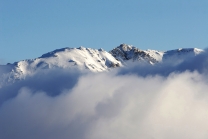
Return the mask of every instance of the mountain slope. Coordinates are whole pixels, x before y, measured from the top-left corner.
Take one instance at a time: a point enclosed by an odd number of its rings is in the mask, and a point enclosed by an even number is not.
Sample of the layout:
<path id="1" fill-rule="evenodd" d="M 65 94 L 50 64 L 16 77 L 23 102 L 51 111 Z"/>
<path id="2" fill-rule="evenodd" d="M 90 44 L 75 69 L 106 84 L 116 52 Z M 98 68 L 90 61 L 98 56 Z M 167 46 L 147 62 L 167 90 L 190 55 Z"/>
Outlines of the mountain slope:
<path id="1" fill-rule="evenodd" d="M 34 59 L 23 60 L 12 64 L 3 65 L 0 67 L 1 73 L 0 77 L 1 82 L 13 82 L 16 80 L 24 79 L 26 76 L 31 75 L 41 70 L 46 69 L 58 68 L 69 69 L 77 69 L 81 70 L 88 69 L 93 72 L 97 72 L 106 71 L 110 70 L 112 68 L 122 66 L 121 62 L 115 59 L 112 55 L 105 51 L 101 49 L 98 50 L 89 48 L 80 47 L 78 48 L 66 48 L 58 49 L 48 53 L 42 55 L 41 57 Z"/>
<path id="2" fill-rule="evenodd" d="M 19 69 L 22 73 L 27 74 L 31 74 L 28 72 L 33 72 L 34 70 L 45 69 L 53 68 L 57 67 L 62 68 L 71 68 L 75 67 L 81 69 L 88 69 L 92 71 L 102 71 L 109 70 L 107 69 L 114 67 L 119 66 L 122 64 L 118 61 L 107 52 L 101 49 L 98 50 L 89 48 L 80 47 L 78 48 L 66 48 L 58 49 L 54 51 L 44 54 L 40 57 L 36 59 L 32 60 L 27 60 L 21 61 L 17 63 L 17 69 Z"/>
<path id="3" fill-rule="evenodd" d="M 174 50 L 165 51 L 165 52 L 154 50 L 141 50 L 131 45 L 123 44 L 121 44 L 121 45 L 115 48 L 108 53 L 111 53 L 117 60 L 121 61 L 122 64 L 127 65 L 130 63 L 135 62 L 144 63 L 155 64 L 159 62 L 165 62 L 169 61 L 173 63 L 176 61 L 180 61 L 185 59 L 191 57 L 195 56 L 203 52 L 203 50 L 195 48 L 182 48 Z"/>
<path id="4" fill-rule="evenodd" d="M 14 82 L 14 81 L 24 79 L 26 76 L 35 74 L 35 73 L 44 69 L 62 68 L 63 69 L 77 69 L 82 70 L 87 69 L 93 72 L 98 72 L 107 71 L 114 67 L 127 66 L 133 63 L 133 64 L 148 63 L 152 65 L 163 62 L 169 62 L 174 65 L 179 63 L 186 59 L 197 55 L 203 52 L 203 50 L 195 48 L 189 48 L 172 50 L 163 52 L 155 50 L 141 50 L 131 45 L 123 44 L 115 48 L 109 52 L 107 52 L 102 49 L 97 50 L 95 49 L 81 47 L 77 48 L 66 48 L 58 49 L 48 53 L 44 54 L 40 57 L 35 59 L 24 60 L 10 64 L 4 65 L 0 65 L 0 82 L 3 84 Z M 0 83 L 0 87 L 2 86 Z"/>

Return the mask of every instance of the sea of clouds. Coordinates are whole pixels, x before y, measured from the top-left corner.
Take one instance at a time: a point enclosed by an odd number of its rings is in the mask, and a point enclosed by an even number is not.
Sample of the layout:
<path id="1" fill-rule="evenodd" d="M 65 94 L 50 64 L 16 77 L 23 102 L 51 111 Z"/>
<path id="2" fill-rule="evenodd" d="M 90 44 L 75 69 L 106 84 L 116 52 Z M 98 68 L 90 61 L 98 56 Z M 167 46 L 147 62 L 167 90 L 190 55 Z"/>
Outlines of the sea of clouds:
<path id="1" fill-rule="evenodd" d="M 40 71 L 33 75 L 4 87 L 0 88 L 0 138 L 3 139 L 139 139 L 199 139 L 208 139 L 208 133 L 208 54 L 205 52 L 195 57 L 187 59 L 175 64 L 169 62 L 158 64 L 153 66 L 142 64 L 122 68 L 118 68 L 109 72 L 98 73 L 94 73 L 83 71 L 64 69 L 53 69 Z"/>

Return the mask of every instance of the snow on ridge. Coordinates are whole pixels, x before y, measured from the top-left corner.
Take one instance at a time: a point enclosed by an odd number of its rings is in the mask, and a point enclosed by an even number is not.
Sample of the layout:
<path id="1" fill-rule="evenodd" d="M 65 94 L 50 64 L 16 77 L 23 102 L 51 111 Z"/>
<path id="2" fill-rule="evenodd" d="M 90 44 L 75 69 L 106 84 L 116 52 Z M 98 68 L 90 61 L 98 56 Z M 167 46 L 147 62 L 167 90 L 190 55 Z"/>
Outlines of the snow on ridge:
<path id="1" fill-rule="evenodd" d="M 203 52 L 204 52 L 204 50 L 196 48 L 181 48 L 177 49 L 171 50 L 164 52 L 163 59 L 164 60 L 170 59 L 174 57 L 176 57 L 173 59 L 179 59 L 183 58 L 182 59 L 195 56 Z"/>
<path id="2" fill-rule="evenodd" d="M 146 49 L 148 50 L 141 50 L 131 45 L 123 44 L 120 45 L 109 52 L 110 53 L 117 59 L 123 63 L 124 65 L 128 65 L 129 62 L 144 62 L 152 64 L 155 64 L 159 62 L 165 61 L 173 59 L 173 57 L 176 59 L 181 58 L 183 59 L 188 57 L 195 56 L 203 52 L 203 50 L 196 48 L 181 48 L 173 50 L 165 51 L 166 52 L 161 51 Z M 178 56 L 180 57 L 177 57 Z"/>
<path id="3" fill-rule="evenodd" d="M 121 45 L 115 48 L 108 53 L 110 53 L 117 59 L 121 61 L 124 64 L 128 64 L 129 62 L 129 60 L 135 62 L 146 62 L 152 64 L 156 63 L 160 61 L 161 61 L 163 53 L 155 50 L 148 50 L 144 51 L 131 45 L 123 44 L 121 44 Z"/>
<path id="4" fill-rule="evenodd" d="M 204 51 L 204 50 L 196 48 L 181 48 L 177 49 L 171 50 L 164 52 L 171 55 L 173 54 L 186 53 L 191 53 L 198 54 Z"/>
<path id="5" fill-rule="evenodd" d="M 57 68 L 61 68 L 65 69 L 70 68 L 70 69 L 75 68 L 77 68 L 81 70 L 85 69 L 89 69 L 90 71 L 95 72 L 107 71 L 114 67 L 122 66 L 122 64 L 118 61 L 110 54 L 102 49 L 96 50 L 98 49 L 84 48 L 86 47 L 72 48 L 67 47 L 65 48 L 57 49 L 55 50 L 42 55 L 42 56 L 35 59 L 25 60 L 20 61 L 13 64 L 15 73 L 19 73 L 19 78 L 23 78 L 28 75 L 34 74 L 36 72 L 40 70 L 46 69 Z"/>
<path id="6" fill-rule="evenodd" d="M 107 52 L 101 48 L 99 49 L 86 48 L 82 46 L 77 48 L 70 48 L 68 47 L 55 50 L 44 54 L 36 59 L 32 59 L 24 60 L 10 64 L 4 65 L 0 67 L 0 71 L 4 70 L 0 76 L 1 79 L 7 79 L 12 82 L 15 80 L 24 79 L 27 75 L 32 75 L 37 72 L 46 69 L 58 68 L 67 69 L 72 69 L 76 68 L 83 70 L 87 69 L 93 72 L 97 72 L 108 71 L 115 67 L 127 66 L 133 63 L 133 64 L 148 63 L 152 65 L 159 63 L 163 61 L 169 61 L 170 63 L 173 61 L 182 61 L 187 58 L 200 54 L 203 50 L 195 48 L 181 48 L 164 52 L 155 50 L 142 50 L 132 45 L 122 44 L 108 52 Z"/>

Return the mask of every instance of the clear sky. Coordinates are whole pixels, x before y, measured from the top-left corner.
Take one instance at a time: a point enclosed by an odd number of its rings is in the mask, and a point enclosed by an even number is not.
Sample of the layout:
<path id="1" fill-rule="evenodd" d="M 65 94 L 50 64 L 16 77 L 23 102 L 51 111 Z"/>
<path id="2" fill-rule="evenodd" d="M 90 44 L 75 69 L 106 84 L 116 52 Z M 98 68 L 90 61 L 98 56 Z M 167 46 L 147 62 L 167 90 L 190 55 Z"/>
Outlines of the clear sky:
<path id="1" fill-rule="evenodd" d="M 39 57 L 43 54 L 52 50 L 65 47 L 77 47 L 81 46 L 93 48 L 102 48 L 108 51 L 122 43 L 130 44 L 142 49 L 149 49 L 166 50 L 187 47 L 207 48 L 208 44 L 208 0 L 117 0 L 119 1 L 113 0 L 0 0 L 0 63 L 4 63 Z"/>

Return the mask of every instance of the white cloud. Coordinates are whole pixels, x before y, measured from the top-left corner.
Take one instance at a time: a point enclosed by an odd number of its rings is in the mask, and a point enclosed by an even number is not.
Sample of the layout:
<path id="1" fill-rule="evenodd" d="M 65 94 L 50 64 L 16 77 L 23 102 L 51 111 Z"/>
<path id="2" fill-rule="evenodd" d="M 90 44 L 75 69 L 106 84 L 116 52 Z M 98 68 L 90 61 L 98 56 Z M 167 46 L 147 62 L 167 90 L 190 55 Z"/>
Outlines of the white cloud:
<path id="1" fill-rule="evenodd" d="M 60 93 L 55 96 L 51 96 L 49 92 L 44 92 L 40 90 L 25 86 L 15 91 L 19 92 L 15 97 L 5 100 L 0 107 L 0 138 L 10 139 L 14 138 L 18 139 L 23 138 L 38 139 L 57 139 L 55 138 L 66 139 L 70 138 L 77 139 L 127 139 L 125 138 L 136 139 L 141 138 L 146 139 L 153 138 L 157 139 L 168 138 L 176 138 L 181 139 L 188 138 L 193 139 L 197 138 L 202 139 L 208 138 L 208 96 L 207 92 L 208 88 L 207 81 L 204 74 L 196 72 L 187 72 L 180 73 L 173 73 L 166 77 L 157 76 L 140 77 L 135 74 L 129 75 L 119 75 L 112 73 L 87 74 L 76 76 L 68 76 L 68 81 L 72 78 L 78 78 L 77 83 L 69 88 L 65 85 L 63 90 L 59 89 Z M 45 83 L 54 78 L 45 78 Z M 59 84 L 67 81 L 67 77 L 64 81 L 59 80 Z M 68 75 L 64 73 L 60 77 Z"/>
<path id="2" fill-rule="evenodd" d="M 184 61 L 178 65 L 173 66 L 166 63 L 156 66 L 141 65 L 106 73 L 84 73 L 77 71 L 58 69 L 41 71 L 32 76 L 25 79 L 4 87 L 0 89 L 0 138 L 9 139 L 20 139 L 24 138 L 35 139 L 66 139 L 70 138 L 77 139 L 136 139 L 140 138 L 145 139 L 182 139 L 186 138 L 193 139 L 208 139 L 208 103 L 207 56 L 204 54 L 196 57 L 196 59 L 191 59 Z"/>

